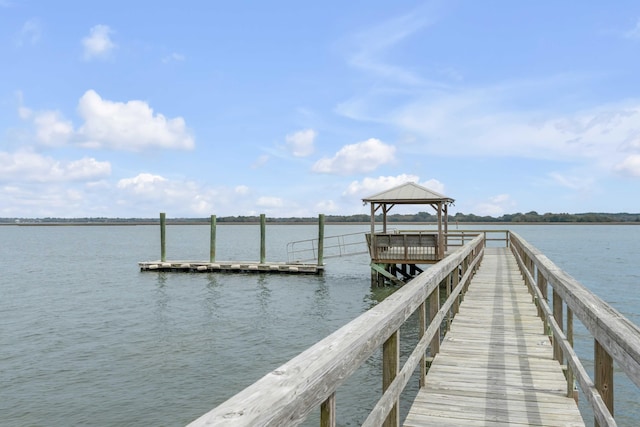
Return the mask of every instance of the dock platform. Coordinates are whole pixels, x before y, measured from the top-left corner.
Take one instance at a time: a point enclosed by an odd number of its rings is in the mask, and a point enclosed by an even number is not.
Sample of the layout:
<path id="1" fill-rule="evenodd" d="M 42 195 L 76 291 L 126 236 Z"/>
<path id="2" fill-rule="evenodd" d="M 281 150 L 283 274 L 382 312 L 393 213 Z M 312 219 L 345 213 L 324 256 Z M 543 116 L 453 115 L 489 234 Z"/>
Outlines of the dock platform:
<path id="1" fill-rule="evenodd" d="M 567 397 L 567 382 L 559 362 L 553 359 L 553 348 L 538 315 L 514 257 L 508 248 L 486 248 L 483 262 L 471 282 L 460 308 L 429 369 L 425 385 L 419 392 L 404 423 L 405 427 L 437 426 L 585 426 L 573 397 Z"/>
<path id="2" fill-rule="evenodd" d="M 197 273 L 255 273 L 288 274 L 313 274 L 318 275 L 324 273 L 324 265 L 296 263 L 271 262 L 231 261 L 209 262 L 205 261 L 147 261 L 138 263 L 140 271 L 159 271 L 174 272 Z"/>

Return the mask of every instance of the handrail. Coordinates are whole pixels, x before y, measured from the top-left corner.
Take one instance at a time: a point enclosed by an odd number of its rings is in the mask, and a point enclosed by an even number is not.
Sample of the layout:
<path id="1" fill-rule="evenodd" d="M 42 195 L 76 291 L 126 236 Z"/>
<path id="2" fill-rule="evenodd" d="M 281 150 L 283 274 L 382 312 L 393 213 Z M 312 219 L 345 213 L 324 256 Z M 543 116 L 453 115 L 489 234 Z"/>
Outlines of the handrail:
<path id="1" fill-rule="evenodd" d="M 554 344 L 554 354 L 560 363 L 566 358 L 569 366 L 568 375 L 568 389 L 573 389 L 573 375 L 576 379 L 592 408 L 598 426 L 616 426 L 613 414 L 613 360 L 632 382 L 640 387 L 640 329 L 616 310 L 587 289 L 575 279 L 558 267 L 538 250 L 515 233 L 511 233 L 511 246 L 544 320 L 550 329 Z M 590 378 L 572 348 L 573 320 L 574 313 L 594 338 L 595 356 L 595 381 Z M 548 304 L 548 285 L 552 286 L 553 304 L 551 309 Z M 563 301 L 567 309 L 566 328 L 563 328 Z"/>
<path id="2" fill-rule="evenodd" d="M 324 258 L 340 257 L 353 255 L 366 254 L 368 250 L 364 236 L 367 232 L 356 232 L 339 235 L 329 236 L 324 237 Z M 317 260 L 318 254 L 318 238 L 312 238 L 304 240 L 296 241 L 287 243 L 287 254 L 288 262 L 301 262 Z M 297 248 L 302 246 L 302 250 Z"/>
<path id="3" fill-rule="evenodd" d="M 471 229 L 462 229 L 458 230 L 450 230 L 445 234 L 447 239 L 447 247 L 461 246 L 467 243 L 472 238 L 480 234 L 484 235 L 485 244 L 488 242 L 504 242 L 505 247 L 509 247 L 509 241 L 510 231 L 506 229 L 493 229 L 489 230 Z M 492 237 L 488 235 L 502 234 L 505 236 Z"/>
<path id="4" fill-rule="evenodd" d="M 324 237 L 324 259 L 330 258 L 366 254 L 369 250 L 365 236 L 370 232 L 364 231 Z M 509 247 L 509 230 L 505 229 L 479 230 L 477 229 L 450 230 L 445 234 L 448 248 L 463 246 L 480 234 L 484 235 L 485 242 L 504 242 L 505 246 Z M 305 262 L 317 260 L 318 252 L 318 238 L 311 238 L 287 243 L 287 256 L 288 262 Z M 388 228 L 388 234 L 404 234 L 433 235 L 438 230 L 410 229 L 404 229 Z M 492 234 L 502 234 L 505 236 L 491 237 Z M 375 234 L 382 233 L 379 229 Z"/>
<path id="5" fill-rule="evenodd" d="M 189 426 L 275 426 L 300 424 L 315 408 L 321 407 L 321 426 L 335 426 L 335 391 L 379 348 L 383 347 L 383 395 L 367 419 L 364 425 L 384 425 L 397 426 L 399 422 L 398 400 L 413 371 L 420 365 L 422 384 L 426 373 L 426 351 L 429 346 L 433 356 L 439 349 L 441 322 L 457 311 L 459 303 L 484 252 L 484 239 L 479 235 L 468 245 L 462 247 L 418 276 L 374 307 L 209 412 L 192 422 Z M 420 315 L 420 340 L 403 367 L 399 368 L 399 329 L 417 309 Z M 439 290 L 442 283 L 447 285 L 447 300 L 440 306 Z M 427 303 L 433 309 L 426 315 Z"/>

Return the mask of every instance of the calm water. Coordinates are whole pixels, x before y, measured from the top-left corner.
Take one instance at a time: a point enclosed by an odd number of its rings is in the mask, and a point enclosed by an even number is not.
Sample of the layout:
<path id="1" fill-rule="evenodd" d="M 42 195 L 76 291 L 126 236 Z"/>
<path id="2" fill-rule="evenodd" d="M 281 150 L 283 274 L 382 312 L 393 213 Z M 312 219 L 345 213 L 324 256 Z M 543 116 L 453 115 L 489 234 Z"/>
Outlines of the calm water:
<path id="1" fill-rule="evenodd" d="M 10 426 L 67 425 L 130 426 L 181 426 L 201 415 L 385 298 L 393 289 L 370 289 L 368 255 L 328 259 L 325 276 L 248 275 L 139 273 L 136 261 L 159 259 L 159 231 L 157 226 L 85 227 L 22 227 L 0 226 L 0 320 L 0 424 Z M 557 226 L 511 227 L 577 279 L 638 324 L 640 320 L 640 266 L 640 226 Z M 360 425 L 380 391 L 379 356 L 374 356 L 338 393 L 339 425 Z M 244 225 L 218 225 L 217 260 L 257 260 L 259 256 L 259 226 Z M 168 259 L 208 259 L 208 226 L 168 226 Z M 286 261 L 286 243 L 316 237 L 316 226 L 267 226 L 267 260 Z M 636 426 L 640 411 L 638 389 L 620 380 L 616 388 L 616 418 L 620 425 Z M 325 236 L 368 230 L 368 226 L 327 226 Z M 575 345 L 588 362 L 592 356 L 592 343 L 586 337 Z M 413 330 L 402 331 L 404 341 L 414 340 Z"/>

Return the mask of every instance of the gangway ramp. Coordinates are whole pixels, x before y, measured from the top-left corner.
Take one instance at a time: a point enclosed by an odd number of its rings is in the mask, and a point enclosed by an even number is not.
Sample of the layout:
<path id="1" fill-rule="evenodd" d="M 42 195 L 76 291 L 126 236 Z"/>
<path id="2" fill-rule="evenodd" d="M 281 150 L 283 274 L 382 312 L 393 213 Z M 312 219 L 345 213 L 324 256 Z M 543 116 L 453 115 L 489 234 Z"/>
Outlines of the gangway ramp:
<path id="1" fill-rule="evenodd" d="M 323 258 L 329 258 L 359 255 L 368 253 L 368 249 L 366 243 L 366 232 L 357 232 L 339 235 L 329 236 L 325 236 L 323 240 Z M 308 262 L 317 260 L 319 251 L 318 244 L 319 240 L 317 238 L 309 239 L 291 242 L 287 243 L 287 258 L 289 263 L 296 262 Z"/>

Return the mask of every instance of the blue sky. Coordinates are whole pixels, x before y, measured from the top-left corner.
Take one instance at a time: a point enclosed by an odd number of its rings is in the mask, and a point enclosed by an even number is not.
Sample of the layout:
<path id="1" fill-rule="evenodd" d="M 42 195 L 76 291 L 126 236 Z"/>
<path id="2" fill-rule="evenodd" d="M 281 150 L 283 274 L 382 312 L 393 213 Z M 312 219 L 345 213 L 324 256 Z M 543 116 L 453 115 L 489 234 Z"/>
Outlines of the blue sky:
<path id="1" fill-rule="evenodd" d="M 0 0 L 0 217 L 154 217 L 163 210 L 170 217 L 191 217 L 264 214 L 283 217 L 368 213 L 360 199 L 409 180 L 457 199 L 451 211 L 495 216 L 518 212 L 640 212 L 640 3 L 635 1 L 603 2 L 414 1 L 322 2 L 119 1 L 100 2 Z"/>

